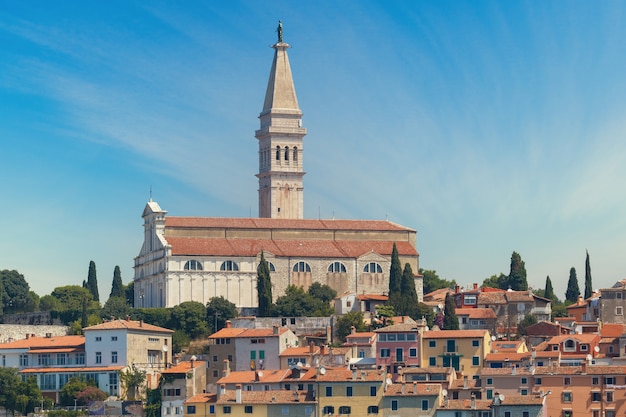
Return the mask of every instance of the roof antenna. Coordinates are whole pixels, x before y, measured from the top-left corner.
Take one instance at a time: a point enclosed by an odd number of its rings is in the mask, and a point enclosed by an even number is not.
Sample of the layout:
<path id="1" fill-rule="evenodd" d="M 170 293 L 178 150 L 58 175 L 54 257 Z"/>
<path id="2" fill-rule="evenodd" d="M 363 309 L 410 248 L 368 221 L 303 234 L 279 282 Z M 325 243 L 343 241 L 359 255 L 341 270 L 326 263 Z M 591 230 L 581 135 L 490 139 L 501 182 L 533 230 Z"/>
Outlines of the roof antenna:
<path id="1" fill-rule="evenodd" d="M 149 202 L 150 202 L 154 201 L 152 199 L 152 185 L 150 185 L 149 194 Z"/>
<path id="2" fill-rule="evenodd" d="M 386 221 L 388 221 L 388 213 L 386 213 L 385 218 Z"/>

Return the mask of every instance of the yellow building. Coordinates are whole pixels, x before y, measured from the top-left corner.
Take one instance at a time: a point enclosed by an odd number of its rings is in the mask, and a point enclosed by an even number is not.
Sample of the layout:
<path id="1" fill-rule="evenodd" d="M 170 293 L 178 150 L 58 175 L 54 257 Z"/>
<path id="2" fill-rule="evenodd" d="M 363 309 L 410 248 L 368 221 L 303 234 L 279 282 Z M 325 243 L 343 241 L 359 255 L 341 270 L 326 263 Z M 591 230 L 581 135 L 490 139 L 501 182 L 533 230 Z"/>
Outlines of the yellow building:
<path id="1" fill-rule="evenodd" d="M 386 386 L 384 391 L 383 400 L 381 406 L 383 416 L 406 417 L 413 417 L 417 415 L 423 417 L 435 415 L 438 407 L 442 404 L 442 388 L 441 384 L 420 384 L 415 382 L 404 384 L 406 383 L 391 384 Z"/>
<path id="2" fill-rule="evenodd" d="M 343 368 L 339 369 L 320 370 L 320 374 L 317 378 L 317 395 L 319 415 L 347 415 L 364 416 L 370 414 L 378 414 L 381 404 L 385 382 L 388 374 L 375 370 L 351 370 Z"/>
<path id="3" fill-rule="evenodd" d="M 221 391 L 215 405 L 215 416 L 219 417 L 223 416 L 230 417 L 248 417 L 253 414 L 256 417 L 271 417 L 283 415 L 293 417 L 311 417 L 315 416 L 315 400 L 313 391 L 283 390 L 255 391 L 243 391 L 240 386 L 234 390 Z"/>
<path id="4" fill-rule="evenodd" d="M 451 367 L 467 376 L 479 375 L 485 358 L 491 349 L 491 338 L 488 330 L 435 330 L 426 332 L 421 335 L 421 367 L 442 367 L 447 368 Z"/>
<path id="5" fill-rule="evenodd" d="M 184 417 L 198 417 L 215 416 L 215 403 L 217 399 L 217 394 L 201 393 L 203 394 L 198 394 L 186 400 L 184 404 Z"/>

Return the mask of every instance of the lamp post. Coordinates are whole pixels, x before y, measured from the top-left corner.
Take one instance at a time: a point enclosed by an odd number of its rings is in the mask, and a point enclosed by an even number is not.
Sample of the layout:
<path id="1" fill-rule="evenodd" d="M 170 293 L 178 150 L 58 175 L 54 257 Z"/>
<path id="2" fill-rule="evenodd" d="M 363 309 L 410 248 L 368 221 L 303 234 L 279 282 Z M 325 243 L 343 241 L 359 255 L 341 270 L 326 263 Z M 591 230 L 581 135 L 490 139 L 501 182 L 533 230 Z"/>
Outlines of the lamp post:
<path id="1" fill-rule="evenodd" d="M 218 316 L 222 317 L 220 313 L 216 311 L 215 314 L 214 328 L 214 332 L 217 332 L 218 330 L 218 325 L 217 320 Z"/>
<path id="2" fill-rule="evenodd" d="M 74 406 L 74 411 L 78 410 L 77 409 L 77 400 L 75 397 L 74 401 L 75 405 Z"/>

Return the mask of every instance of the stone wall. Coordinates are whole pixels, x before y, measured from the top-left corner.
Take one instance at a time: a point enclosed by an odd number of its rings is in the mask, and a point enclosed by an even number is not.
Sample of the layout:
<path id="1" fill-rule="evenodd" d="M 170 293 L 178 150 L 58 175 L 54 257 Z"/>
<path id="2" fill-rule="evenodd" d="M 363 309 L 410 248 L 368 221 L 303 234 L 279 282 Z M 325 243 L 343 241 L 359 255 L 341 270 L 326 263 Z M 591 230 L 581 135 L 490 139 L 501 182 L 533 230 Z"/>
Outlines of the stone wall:
<path id="1" fill-rule="evenodd" d="M 69 328 L 67 326 L 53 325 L 28 325 L 6 324 L 0 324 L 0 343 L 5 343 L 16 340 L 26 339 L 27 334 L 39 337 L 45 337 L 46 335 L 57 336 L 67 336 Z"/>

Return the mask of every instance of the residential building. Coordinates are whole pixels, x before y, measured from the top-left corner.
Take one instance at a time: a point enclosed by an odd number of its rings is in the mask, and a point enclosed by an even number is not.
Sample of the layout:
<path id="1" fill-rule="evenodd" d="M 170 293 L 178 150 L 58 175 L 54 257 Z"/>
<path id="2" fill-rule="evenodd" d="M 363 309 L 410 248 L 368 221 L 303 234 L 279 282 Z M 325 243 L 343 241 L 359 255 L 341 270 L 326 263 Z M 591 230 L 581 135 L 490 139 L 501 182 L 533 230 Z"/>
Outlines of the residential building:
<path id="1" fill-rule="evenodd" d="M 417 415 L 422 416 L 434 416 L 442 401 L 442 388 L 440 384 L 421 384 L 415 383 L 399 383 L 387 385 L 384 391 L 381 406 L 383 416 L 413 417 Z"/>
<path id="2" fill-rule="evenodd" d="M 246 417 L 252 415 L 258 417 L 273 417 L 281 415 L 295 417 L 315 417 L 316 402 L 312 391 L 299 391 L 295 390 L 291 391 L 283 390 L 259 391 L 245 391 L 238 387 L 234 390 L 227 390 L 220 393 L 215 405 L 215 415 L 218 417 L 224 416 L 231 417 Z"/>
<path id="3" fill-rule="evenodd" d="M 391 373 L 394 380 L 397 378 L 399 368 L 404 368 L 420 365 L 420 357 L 419 334 L 424 328 L 423 324 L 406 323 L 408 324 L 396 324 L 389 326 L 380 328 L 375 330 L 376 335 L 376 347 L 377 351 L 376 360 L 376 366 L 385 369 L 387 373 Z"/>
<path id="4" fill-rule="evenodd" d="M 613 323 L 626 324 L 624 317 L 626 305 L 626 279 L 622 279 L 614 284 L 611 288 L 604 288 L 600 290 L 601 294 L 600 303 L 600 318 L 602 323 Z"/>
<path id="5" fill-rule="evenodd" d="M 443 367 L 451 367 L 457 371 L 461 371 L 465 375 L 473 376 L 479 374 L 486 356 L 491 350 L 491 345 L 492 341 L 488 330 L 434 330 L 425 332 L 421 336 L 421 367 L 428 367 L 436 366 Z"/>
<path id="6" fill-rule="evenodd" d="M 380 413 L 385 384 L 390 386 L 391 382 L 385 373 L 378 370 L 350 370 L 344 369 L 328 369 L 321 372 L 317 379 L 317 394 L 319 415 L 349 415 L 362 416 Z"/>
<path id="7" fill-rule="evenodd" d="M 162 407 L 161 412 L 162 417 L 183 417 L 184 413 L 184 403 L 187 399 L 204 392 L 206 388 L 206 379 L 207 363 L 204 361 L 197 361 L 193 356 L 190 361 L 183 361 L 168 368 L 162 371 L 161 396 Z"/>
<path id="8" fill-rule="evenodd" d="M 489 308 L 456 308 L 455 313 L 459 322 L 459 330 L 477 330 L 482 329 L 494 332 L 496 328 L 497 317 L 494 311 Z"/>
<path id="9" fill-rule="evenodd" d="M 213 393 L 202 393 L 194 396 L 186 400 L 184 404 L 184 417 L 206 417 L 215 415 L 215 403 L 217 400 L 217 394 Z"/>

